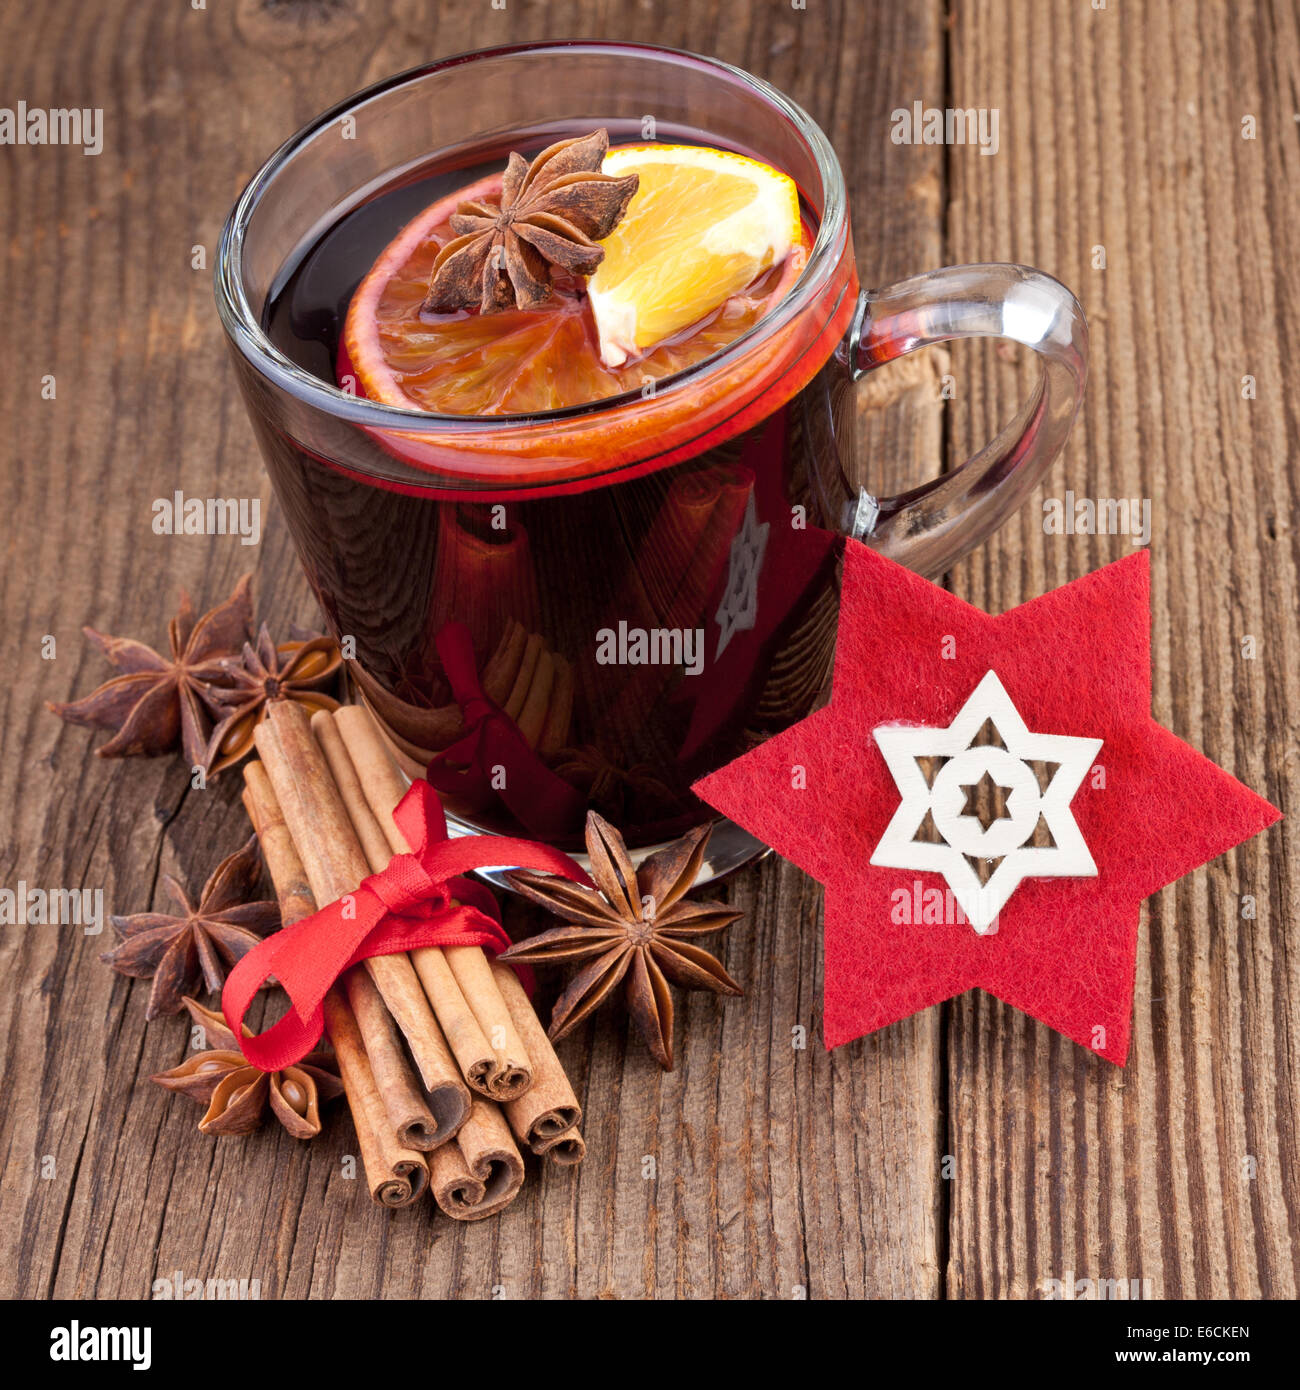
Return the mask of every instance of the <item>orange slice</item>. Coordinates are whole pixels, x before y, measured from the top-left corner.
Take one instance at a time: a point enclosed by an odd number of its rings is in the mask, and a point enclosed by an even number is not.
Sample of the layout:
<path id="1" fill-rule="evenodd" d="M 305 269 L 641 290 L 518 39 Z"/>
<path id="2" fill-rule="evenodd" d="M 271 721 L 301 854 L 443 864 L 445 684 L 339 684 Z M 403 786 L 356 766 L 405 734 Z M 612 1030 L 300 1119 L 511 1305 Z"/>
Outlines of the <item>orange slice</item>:
<path id="1" fill-rule="evenodd" d="M 758 161 L 724 150 L 692 146 L 650 145 L 618 148 L 607 153 L 601 169 L 611 175 L 638 174 L 640 183 L 623 219 L 602 243 L 606 255 L 588 282 L 588 292 L 605 365 L 616 366 L 705 317 L 800 245 L 801 220 L 797 187 L 789 177 Z"/>
<path id="2" fill-rule="evenodd" d="M 472 311 L 436 315 L 422 312 L 432 261 L 452 236 L 448 220 L 461 202 L 499 197 L 501 178 L 495 174 L 432 204 L 403 229 L 378 258 L 355 292 L 347 313 L 340 356 L 364 396 L 394 405 L 445 414 L 500 416 L 531 413 L 590 402 L 629 391 L 647 392 L 647 384 L 679 371 L 725 347 L 757 323 L 794 284 L 805 261 L 809 236 L 796 224 L 788 254 L 764 271 L 757 263 L 749 277 L 648 350 L 612 365 L 602 360 L 599 334 L 583 277 L 559 280 L 554 298 L 537 311 L 511 310 L 484 316 Z"/>

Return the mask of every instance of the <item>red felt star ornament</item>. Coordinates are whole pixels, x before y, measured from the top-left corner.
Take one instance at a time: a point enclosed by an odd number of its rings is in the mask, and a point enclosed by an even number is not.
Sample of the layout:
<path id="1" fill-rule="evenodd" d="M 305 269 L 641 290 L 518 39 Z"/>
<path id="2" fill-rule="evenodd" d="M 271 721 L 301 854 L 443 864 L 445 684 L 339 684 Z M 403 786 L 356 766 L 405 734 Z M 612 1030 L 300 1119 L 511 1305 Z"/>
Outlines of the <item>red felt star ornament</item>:
<path id="1" fill-rule="evenodd" d="M 1118 1065 L 1127 1059 L 1140 903 L 1145 897 L 1275 822 L 1281 813 L 1150 717 L 1149 554 L 1143 550 L 999 616 L 988 615 L 854 541 L 847 545 L 831 704 L 694 785 L 700 797 L 826 884 L 824 1037 L 831 1048 L 978 986 Z M 987 826 L 970 818 L 972 799 L 983 785 L 1002 789 L 1003 804 Z M 967 738 L 985 698 L 993 701 L 995 736 Z"/>

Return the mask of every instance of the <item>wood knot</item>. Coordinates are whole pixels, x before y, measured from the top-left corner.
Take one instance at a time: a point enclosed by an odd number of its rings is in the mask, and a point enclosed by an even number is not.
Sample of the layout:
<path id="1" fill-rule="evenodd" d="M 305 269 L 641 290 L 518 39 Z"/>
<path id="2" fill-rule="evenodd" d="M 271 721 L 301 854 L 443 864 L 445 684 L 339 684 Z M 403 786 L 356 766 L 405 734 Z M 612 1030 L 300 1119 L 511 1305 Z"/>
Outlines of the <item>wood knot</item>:
<path id="1" fill-rule="evenodd" d="M 336 44 L 354 35 L 363 27 L 364 0 L 238 0 L 235 23 L 241 38 L 250 46 L 280 51 L 309 47 L 319 48 Z"/>

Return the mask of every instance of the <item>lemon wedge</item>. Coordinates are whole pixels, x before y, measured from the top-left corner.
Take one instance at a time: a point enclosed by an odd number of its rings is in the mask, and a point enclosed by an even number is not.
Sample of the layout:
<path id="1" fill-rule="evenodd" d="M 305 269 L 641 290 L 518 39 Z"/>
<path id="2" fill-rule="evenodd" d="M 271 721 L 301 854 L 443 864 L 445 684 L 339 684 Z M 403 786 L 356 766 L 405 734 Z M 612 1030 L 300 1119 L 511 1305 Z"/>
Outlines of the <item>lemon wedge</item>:
<path id="1" fill-rule="evenodd" d="M 753 159 L 727 151 L 693 146 L 650 145 L 620 147 L 608 152 L 601 169 L 611 175 L 639 174 L 640 184 L 621 222 L 602 243 L 606 255 L 588 282 L 587 289 L 604 363 L 614 368 L 700 320 L 802 244 L 798 191 L 790 177 Z"/>

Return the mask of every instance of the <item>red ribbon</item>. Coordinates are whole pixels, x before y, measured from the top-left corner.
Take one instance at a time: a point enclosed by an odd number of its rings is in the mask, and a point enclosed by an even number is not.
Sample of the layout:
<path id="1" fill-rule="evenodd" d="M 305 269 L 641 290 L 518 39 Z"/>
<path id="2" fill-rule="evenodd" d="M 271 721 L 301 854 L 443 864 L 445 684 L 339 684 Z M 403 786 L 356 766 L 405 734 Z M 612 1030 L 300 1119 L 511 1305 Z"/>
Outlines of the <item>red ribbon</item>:
<path id="1" fill-rule="evenodd" d="M 298 1061 L 313 1049 L 323 1033 L 323 1000 L 330 987 L 347 970 L 366 958 L 430 946 L 480 946 L 496 954 L 511 944 L 501 924 L 495 900 L 486 886 L 459 876 L 473 869 L 505 865 L 548 872 L 590 887 L 590 880 L 578 864 L 558 850 L 525 839 L 475 835 L 449 840 L 439 796 L 427 782 L 416 781 L 396 808 L 392 817 L 413 852 L 394 856 L 387 868 L 366 878 L 349 894 L 261 942 L 233 967 L 222 994 L 222 1010 L 248 1061 L 263 1071 L 277 1071 Z M 288 993 L 292 1007 L 284 1017 L 261 1034 L 243 1038 L 243 1018 L 254 997 L 272 974 Z"/>
<path id="2" fill-rule="evenodd" d="M 435 643 L 454 698 L 462 712 L 465 730 L 457 742 L 435 756 L 428 765 L 427 778 L 435 788 L 479 809 L 499 798 L 519 823 L 534 834 L 556 836 L 572 832 L 582 823 L 586 803 L 580 793 L 550 770 L 520 732 L 516 724 L 482 689 L 475 663 L 471 633 L 463 623 L 448 622 L 439 630 Z M 502 771 L 501 786 L 494 786 L 493 774 L 498 767 Z"/>

